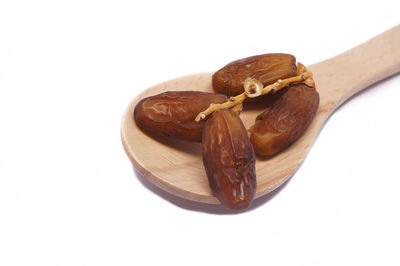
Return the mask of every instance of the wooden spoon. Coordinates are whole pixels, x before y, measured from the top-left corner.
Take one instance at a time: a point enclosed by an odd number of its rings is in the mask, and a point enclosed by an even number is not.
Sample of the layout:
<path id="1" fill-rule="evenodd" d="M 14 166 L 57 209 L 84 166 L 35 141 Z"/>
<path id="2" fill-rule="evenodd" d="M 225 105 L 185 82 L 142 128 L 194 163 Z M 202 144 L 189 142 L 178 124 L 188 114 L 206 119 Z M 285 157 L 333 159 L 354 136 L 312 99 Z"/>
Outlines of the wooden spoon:
<path id="1" fill-rule="evenodd" d="M 400 72 L 400 24 L 370 40 L 340 55 L 308 67 L 314 74 L 317 89 L 320 95 L 320 105 L 317 113 L 313 121 L 303 136 L 288 148 L 270 159 L 257 159 L 256 165 L 257 179 L 257 187 L 256 198 L 265 195 L 278 187 L 291 177 L 295 170 L 299 167 L 313 143 L 319 131 L 330 114 L 353 95 L 380 80 Z M 212 92 L 211 81 L 211 73 L 202 73 L 183 77 L 164 82 L 147 89 L 135 98 L 129 105 L 123 117 L 121 132 L 122 142 L 126 153 L 137 170 L 151 182 L 162 189 L 182 198 L 205 203 L 219 204 L 218 200 L 213 195 L 210 189 L 201 158 L 201 144 L 169 139 L 153 139 L 142 132 L 136 125 L 133 119 L 133 111 L 136 104 L 141 98 L 172 90 L 196 90 Z M 243 111 L 241 117 L 246 127 L 250 127 L 261 110 L 256 108 L 252 108 Z"/>

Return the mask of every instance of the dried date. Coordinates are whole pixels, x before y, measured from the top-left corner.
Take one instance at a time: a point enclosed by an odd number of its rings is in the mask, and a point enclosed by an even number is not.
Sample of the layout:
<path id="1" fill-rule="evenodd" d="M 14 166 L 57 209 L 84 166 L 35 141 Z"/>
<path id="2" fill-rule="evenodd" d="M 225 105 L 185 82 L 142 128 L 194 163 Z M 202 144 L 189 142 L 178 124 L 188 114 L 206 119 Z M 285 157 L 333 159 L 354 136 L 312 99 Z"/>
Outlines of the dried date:
<path id="1" fill-rule="evenodd" d="M 229 208 L 238 210 L 247 208 L 253 199 L 256 189 L 255 156 L 253 149 L 245 128 L 241 120 L 237 114 L 229 109 L 221 109 L 213 113 L 211 118 L 207 121 L 203 131 L 203 162 L 208 178 L 211 189 L 223 205 Z"/>
<path id="2" fill-rule="evenodd" d="M 139 128 L 152 135 L 161 135 L 174 137 L 192 141 L 200 142 L 202 138 L 202 132 L 205 121 L 195 122 L 195 118 L 198 113 L 206 108 L 212 103 L 221 103 L 227 101 L 227 97 L 221 94 L 209 93 L 194 91 L 170 91 L 142 99 L 135 107 L 134 112 L 134 119 Z"/>
<path id="3" fill-rule="evenodd" d="M 243 87 L 245 79 L 250 77 L 258 80 L 265 86 L 273 83 L 279 79 L 283 79 L 295 76 L 297 70 L 295 57 L 289 54 L 281 54 L 278 53 L 274 54 L 268 54 L 253 56 L 234 61 L 228 64 L 212 75 L 212 86 L 217 92 L 232 96 L 240 94 L 244 91 Z"/>
<path id="4" fill-rule="evenodd" d="M 274 155 L 291 144 L 301 136 L 311 122 L 317 110 L 319 103 L 319 93 L 313 88 L 303 84 L 296 84 L 289 87 L 280 98 L 273 102 L 271 106 L 257 117 L 254 125 L 251 129 L 251 141 L 255 151 L 258 155 L 265 156 Z"/>

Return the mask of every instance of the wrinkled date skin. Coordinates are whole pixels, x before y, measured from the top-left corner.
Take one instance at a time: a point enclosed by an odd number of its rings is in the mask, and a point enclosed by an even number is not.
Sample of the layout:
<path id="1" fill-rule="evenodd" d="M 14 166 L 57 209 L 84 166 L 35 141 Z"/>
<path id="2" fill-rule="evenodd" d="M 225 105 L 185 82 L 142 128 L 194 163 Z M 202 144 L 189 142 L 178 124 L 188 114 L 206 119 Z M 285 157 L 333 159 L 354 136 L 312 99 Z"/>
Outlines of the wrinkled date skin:
<path id="1" fill-rule="evenodd" d="M 152 135 L 158 135 L 169 136 L 197 142 L 201 142 L 202 138 L 202 133 L 205 121 L 195 122 L 195 119 L 198 113 L 205 110 L 212 103 L 222 103 L 227 101 L 227 96 L 220 94 L 209 93 L 194 91 L 170 91 L 142 99 L 135 107 L 134 114 L 135 121 L 139 128 Z"/>
<path id="2" fill-rule="evenodd" d="M 287 54 L 278 54 L 266 54 L 249 57 L 234 61 L 228 64 L 216 72 L 212 77 L 212 86 L 217 92 L 232 96 L 238 95 L 244 91 L 243 83 L 246 78 L 251 77 L 257 79 L 265 86 L 273 83 L 279 79 L 283 79 L 295 76 L 297 70 L 296 63 L 296 59 L 294 56 Z"/>
<path id="3" fill-rule="evenodd" d="M 211 189 L 223 205 L 231 209 L 239 210 L 247 208 L 255 196 L 256 187 L 255 158 L 254 151 L 244 126 L 238 115 L 229 109 L 216 110 L 211 118 L 207 121 L 203 131 L 203 162 L 208 178 Z"/>
<path id="4" fill-rule="evenodd" d="M 311 122 L 318 108 L 319 102 L 319 93 L 313 88 L 303 84 L 295 84 L 288 88 L 283 95 L 279 98 L 266 110 L 257 117 L 254 125 L 251 129 L 251 136 L 250 138 L 256 153 L 262 156 L 270 156 L 275 154 L 282 150 L 291 144 L 301 136 Z"/>

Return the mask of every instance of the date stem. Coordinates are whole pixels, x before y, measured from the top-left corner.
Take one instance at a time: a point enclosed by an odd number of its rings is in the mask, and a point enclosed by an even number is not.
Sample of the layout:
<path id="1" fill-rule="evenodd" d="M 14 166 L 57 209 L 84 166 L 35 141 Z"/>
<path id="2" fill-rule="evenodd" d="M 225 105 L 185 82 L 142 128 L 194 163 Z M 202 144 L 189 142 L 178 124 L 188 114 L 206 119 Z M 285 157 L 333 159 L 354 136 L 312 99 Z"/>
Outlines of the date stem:
<path id="1" fill-rule="evenodd" d="M 221 109 L 227 108 L 231 108 L 237 105 L 242 103 L 246 98 L 253 98 L 270 93 L 274 93 L 279 90 L 293 83 L 302 82 L 310 86 L 315 87 L 311 71 L 307 71 L 306 67 L 302 64 L 298 62 L 297 76 L 281 80 L 281 79 L 272 84 L 263 87 L 262 83 L 256 79 L 252 78 L 247 78 L 244 83 L 245 91 L 243 93 L 233 97 L 230 97 L 228 101 L 224 103 L 218 104 L 212 104 L 205 110 L 199 113 L 195 119 L 196 123 L 204 119 L 215 111 Z"/>

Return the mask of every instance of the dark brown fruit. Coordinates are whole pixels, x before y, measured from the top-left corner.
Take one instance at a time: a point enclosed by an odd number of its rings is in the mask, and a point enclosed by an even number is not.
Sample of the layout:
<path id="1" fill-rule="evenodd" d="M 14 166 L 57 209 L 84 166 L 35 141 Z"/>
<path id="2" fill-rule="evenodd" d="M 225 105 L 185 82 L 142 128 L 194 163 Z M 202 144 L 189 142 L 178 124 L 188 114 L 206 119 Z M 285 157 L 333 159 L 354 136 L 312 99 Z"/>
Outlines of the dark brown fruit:
<path id="1" fill-rule="evenodd" d="M 232 96 L 238 95 L 244 91 L 243 83 L 246 78 L 251 77 L 257 79 L 265 86 L 273 83 L 279 79 L 283 79 L 296 76 L 297 67 L 296 66 L 296 59 L 294 56 L 287 54 L 266 54 L 249 57 L 234 61 L 225 66 L 212 75 L 212 86 L 217 92 Z"/>
<path id="2" fill-rule="evenodd" d="M 134 114 L 134 118 L 137 125 L 145 132 L 154 135 L 159 135 L 175 137 L 191 141 L 201 142 L 203 128 L 206 121 L 194 122 L 198 113 L 208 108 L 211 103 L 222 103 L 228 100 L 226 96 L 221 94 L 208 93 L 195 91 L 170 91 L 142 99 L 135 107 Z"/>
<path id="3" fill-rule="evenodd" d="M 223 109 L 215 111 L 211 118 L 207 121 L 203 131 L 203 162 L 208 178 L 211 189 L 223 205 L 229 208 L 238 210 L 247 208 L 255 196 L 256 187 L 255 158 L 254 151 L 244 126 L 241 120 L 236 113 L 229 109 Z"/>
<path id="4" fill-rule="evenodd" d="M 254 125 L 251 129 L 251 141 L 255 151 L 258 155 L 265 156 L 274 155 L 291 144 L 300 137 L 309 125 L 317 111 L 319 103 L 319 93 L 313 88 L 303 84 L 297 84 L 289 87 L 285 93 L 279 98 L 266 110 L 257 117 Z"/>

